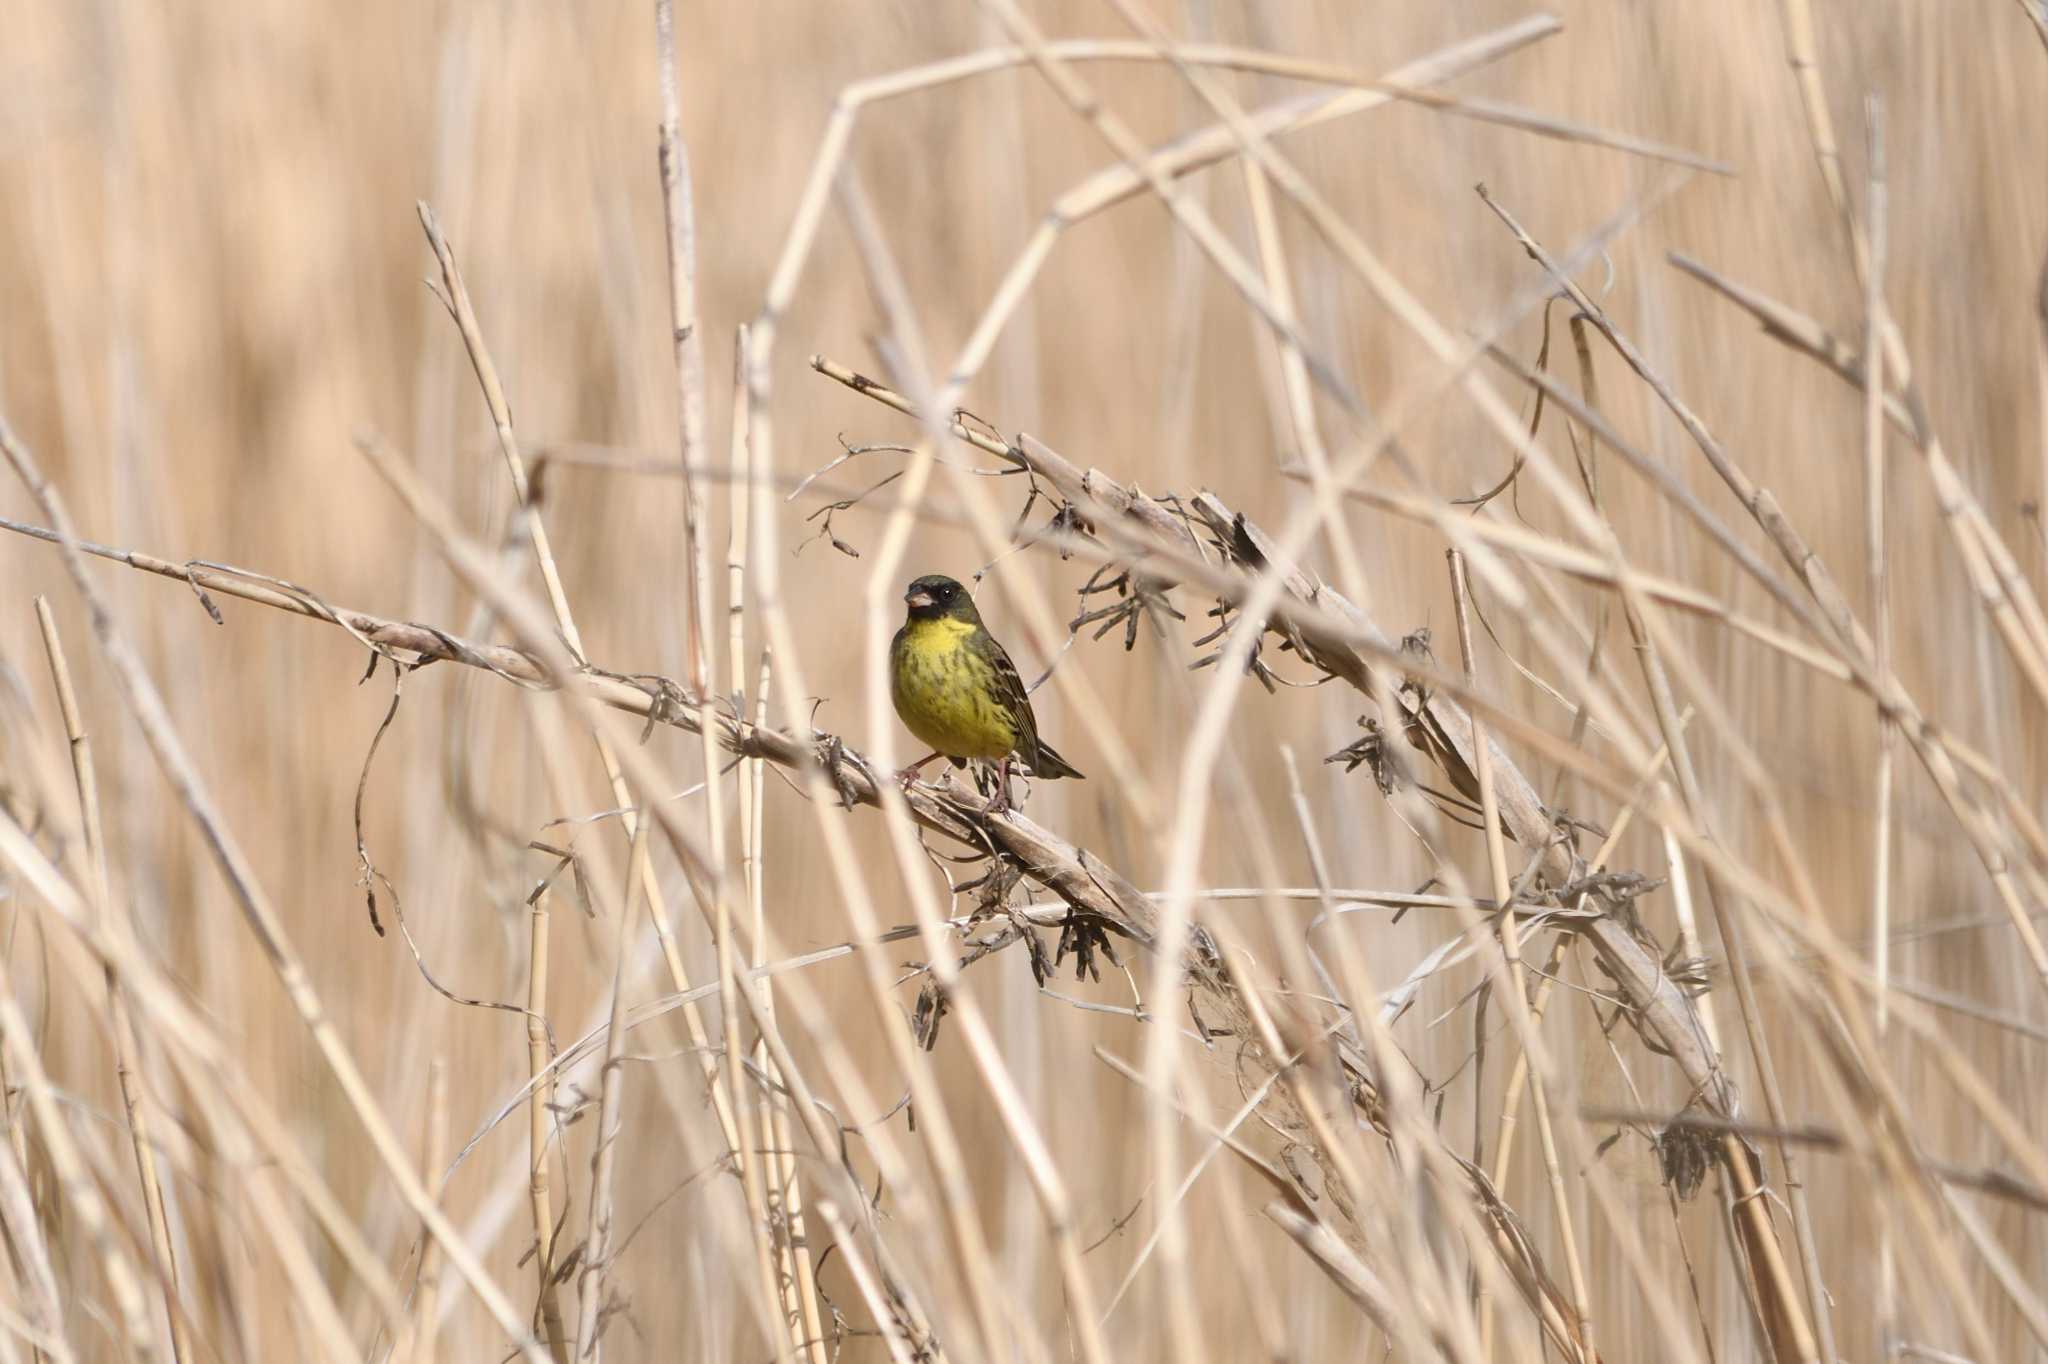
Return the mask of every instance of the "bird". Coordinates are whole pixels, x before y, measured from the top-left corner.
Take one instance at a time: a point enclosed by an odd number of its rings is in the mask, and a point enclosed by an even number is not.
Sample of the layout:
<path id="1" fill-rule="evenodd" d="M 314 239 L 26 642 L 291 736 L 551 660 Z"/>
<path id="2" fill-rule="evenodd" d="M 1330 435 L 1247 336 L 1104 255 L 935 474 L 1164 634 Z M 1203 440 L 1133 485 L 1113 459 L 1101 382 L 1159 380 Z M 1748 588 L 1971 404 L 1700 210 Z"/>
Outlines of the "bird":
<path id="1" fill-rule="evenodd" d="M 905 591 L 906 621 L 893 639 L 890 652 L 891 694 L 897 714 L 911 734 L 935 751 L 899 773 L 906 783 L 934 758 L 945 757 L 957 768 L 972 760 L 997 764 L 996 788 L 983 813 L 1007 808 L 1009 766 L 1015 758 L 1038 779 L 1083 778 L 1083 774 L 1041 739 L 1025 685 L 1005 650 L 986 630 L 970 593 L 953 578 L 934 574 L 915 578 Z"/>

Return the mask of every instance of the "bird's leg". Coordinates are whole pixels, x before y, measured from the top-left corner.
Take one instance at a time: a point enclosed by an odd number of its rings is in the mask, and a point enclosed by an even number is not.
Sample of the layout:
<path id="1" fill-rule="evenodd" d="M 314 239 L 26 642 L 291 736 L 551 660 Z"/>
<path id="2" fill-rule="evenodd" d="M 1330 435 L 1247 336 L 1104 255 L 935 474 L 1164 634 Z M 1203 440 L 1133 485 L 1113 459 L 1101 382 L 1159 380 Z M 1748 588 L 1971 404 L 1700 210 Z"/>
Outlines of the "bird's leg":
<path id="1" fill-rule="evenodd" d="M 995 791 L 984 805 L 981 813 L 986 814 L 1000 813 L 1011 809 L 1009 785 L 1009 759 L 1007 756 L 1000 760 L 996 768 Z"/>
<path id="2" fill-rule="evenodd" d="M 943 755 L 935 751 L 897 771 L 895 777 L 906 790 L 914 780 L 922 779 L 922 768 Z"/>

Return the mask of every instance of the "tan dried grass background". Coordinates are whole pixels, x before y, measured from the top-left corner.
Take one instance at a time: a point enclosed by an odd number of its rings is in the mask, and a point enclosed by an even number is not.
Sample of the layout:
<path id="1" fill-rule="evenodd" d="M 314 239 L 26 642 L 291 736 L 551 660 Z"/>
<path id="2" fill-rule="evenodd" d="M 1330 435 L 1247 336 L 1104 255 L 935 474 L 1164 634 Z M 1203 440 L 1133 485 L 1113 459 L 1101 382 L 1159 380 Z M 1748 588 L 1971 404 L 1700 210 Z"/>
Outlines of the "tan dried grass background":
<path id="1" fill-rule="evenodd" d="M 84 534 L 174 558 L 230 560 L 363 609 L 465 629 L 473 601 L 350 445 L 361 426 L 401 445 L 478 537 L 504 533 L 509 492 L 455 330 L 420 281 L 432 272 L 412 201 L 433 204 L 454 245 L 529 447 L 673 457 L 674 393 L 649 6 L 0 3 L 0 409 L 41 455 Z M 1684 147 L 1736 168 L 1694 179 L 1612 249 L 1605 305 L 1757 479 L 1772 488 L 1864 613 L 1860 395 L 1764 336 L 1663 258 L 1680 250 L 1859 336 L 1862 302 L 1819 178 L 1774 6 L 1564 4 L 1564 32 L 1456 87 Z M 2038 581 L 2041 530 L 2022 505 L 2043 496 L 2035 281 L 2048 248 L 2048 55 L 2011 3 L 1829 6 L 1818 37 L 1849 179 L 1860 195 L 1863 95 L 1883 98 L 1890 133 L 1890 300 L 1936 426 L 2001 533 Z M 525 1031 L 513 1014 L 458 1008 L 429 990 L 397 938 L 371 935 L 349 825 L 385 682 L 360 687 L 361 651 L 336 632 L 229 601 L 223 628 L 174 583 L 98 568 L 326 999 L 407 1140 L 417 1140 L 431 1060 L 449 1072 L 458 1143 L 525 1079 Z M 1080 226 L 964 401 L 1151 492 L 1213 487 L 1251 516 L 1277 523 L 1307 494 L 1278 474 L 1287 430 L 1270 341 L 1234 293 L 1144 198 Z M 236 1048 L 294 1136 L 396 1274 L 415 1226 L 363 1144 L 193 833 L 165 794 L 49 547 L 0 541 L 0 657 L 46 724 L 53 715 L 30 599 L 59 609 L 98 746 L 118 897 L 133 905 L 149 950 Z M 851 81 L 998 40 L 974 6 L 793 4 L 705 7 L 680 17 L 685 136 L 695 173 L 713 450 L 723 451 L 732 334 L 757 308 L 835 93 Z M 1560 252 L 1649 185 L 1660 169 L 1624 155 L 1396 105 L 1295 136 L 1286 145 L 1338 209 L 1439 316 L 1475 326 L 1540 277 L 1470 188 L 1477 181 Z M 370 845 L 406 900 L 422 953 L 460 995 L 520 999 L 535 857 L 480 856 L 460 834 L 449 774 L 461 772 L 497 821 L 532 836 L 546 820 L 610 805 L 595 780 L 582 810 L 559 809 L 509 689 L 451 666 L 413 678 L 369 781 Z M 936 357 L 951 354 L 1053 195 L 1110 158 L 1027 70 L 892 104 L 863 119 L 855 156 Z M 649 1218 L 621 1261 L 631 1325 L 613 1324 L 615 1359 L 762 1359 L 743 1293 L 751 1270 L 710 1227 L 733 1214 L 737 1185 L 694 1173 L 647 1067 L 667 1068 L 703 1151 L 706 1120 L 679 1028 L 642 1030 L 625 1117 L 620 1199 L 626 1224 Z M 973 977 L 1080 1210 L 1103 1300 L 1138 1250 L 1158 1199 L 1148 1187 L 1142 1102 L 1090 1046 L 1136 1058 L 1143 1030 L 1040 998 L 1010 953 Z M 1781 785 L 1833 929 L 1860 951 L 1867 938 L 1875 719 L 1867 698 L 1687 622 L 1686 639 Z M 2048 728 L 1984 616 L 1972 603 L 1916 455 L 1893 442 L 1897 666 L 1930 715 L 1991 756 L 2040 809 Z M 625 670 L 681 674 L 686 611 L 678 481 L 556 463 L 543 505 L 592 659 Z M 1364 774 L 1314 761 L 1354 738 L 1361 697 L 1338 687 L 1245 698 L 1234 731 L 1287 885 L 1308 885 L 1276 744 L 1292 745 L 1342 886 L 1413 889 L 1430 869 Z M 784 326 L 776 376 L 778 474 L 793 478 L 837 454 L 835 439 L 913 439 L 914 428 L 810 372 L 809 351 L 879 371 L 870 340 L 883 329 L 836 217 Z M 1212 1357 L 1247 1358 L 1258 1348 L 1242 1295 L 1243 1261 L 1266 1257 L 1281 1295 L 1272 1305 L 1298 1360 L 1358 1358 L 1379 1348 L 1362 1319 L 1275 1228 L 1231 1213 L 1208 1181 L 1239 1181 L 1219 1164 L 1190 1200 L 1193 1273 Z M 2047 1011 L 2004 924 L 1901 940 L 1898 977 L 2033 1020 L 2034 1035 L 1943 1015 L 1960 1048 L 2037 1132 L 2048 1123 Z M 1524 12 L 1502 5 L 1209 5 L 1163 14 L 1176 31 L 1379 71 Z M 109 1191 L 137 1217 L 98 1001 L 48 971 L 31 895 L 4 902 L 8 971 Z M 1065 1354 L 1064 1303 L 1039 1213 L 957 1035 L 941 1034 L 939 1072 L 1013 1309 Z M 812 542 L 782 505 L 785 576 L 821 724 L 866 749 L 862 564 Z M 1430 370 L 1418 348 L 1301 224 L 1289 225 L 1306 334 L 1379 404 Z M 1822 1260 L 1844 1359 L 1874 1359 L 1876 1215 L 1889 1205 L 1866 1162 L 1807 1153 Z M 1198 690 L 1152 642 L 1077 644 L 1063 666 L 1079 668 L 1159 788 L 1170 790 Z M 1918 766 L 1902 756 L 1894 919 L 1901 930 L 1996 912 L 1983 875 Z M 1080 767 L 1099 775 L 1033 791 L 1030 811 L 1143 884 L 1166 883 L 1117 783 L 1049 690 L 1040 718 Z M 848 937 L 832 876 L 796 794 L 768 780 L 769 916 L 792 951 Z M 1456 661 L 1441 541 L 1357 506 L 1349 511 L 1382 623 L 1432 627 L 1443 660 Z M 284 1282 L 255 1247 L 189 1246 L 195 1302 L 233 1281 L 234 1331 L 210 1338 L 221 1359 L 313 1357 Z M 1612 463 L 1610 511 L 1636 563 L 1788 625 L 1758 588 Z M 1893 1069 L 1931 1155 L 2003 1168 L 2006 1155 L 1917 1048 L 1895 1044 Z M 1509 453 L 1465 403 L 1443 401 L 1405 439 L 1437 490 L 1455 496 L 1491 485 Z M 1603 353 L 1603 404 L 1756 546 L 1764 543 L 1663 411 Z M 1663 1348 L 1597 1218 L 1580 1209 L 1601 1346 L 1608 1359 L 1658 1359 Z M 610 934 L 559 897 L 552 1013 L 566 1037 L 608 994 Z M 1758 1357 L 1709 1191 L 1684 1219 L 1723 1361 Z M 1091 67 L 1090 78 L 1149 140 L 1210 120 L 1163 68 Z M 1689 1303 L 1654 1160 L 1633 1137 L 1605 1156 L 1665 1259 L 1655 1269 Z M 1764 995 L 1794 1119 L 1832 1123 L 1811 1030 Z M 118 1358 L 90 1248 L 54 1229 L 82 1358 Z M 1552 1043 L 1573 1063 L 1587 1104 L 1636 1106 L 1581 1007 L 1559 1010 Z M 1471 977 L 1433 984 L 1403 1026 L 1403 1041 L 1428 1073 L 1449 1073 L 1470 1040 L 1469 1015 L 1426 1029 Z M 843 1040 L 892 1099 L 902 1089 L 843 961 L 809 973 L 845 1021 Z M 459 1226 L 525 1158 L 519 1120 L 488 1137 L 447 1196 Z M 1356 928 L 1383 985 L 1450 931 L 1425 911 Z M 1145 1276 L 1109 1332 L 1117 1358 L 1165 1358 L 1168 1301 Z M 2042 1215 L 1979 1201 L 2019 1275 L 2048 1282 Z M 522 1202 L 475 1242 L 517 1302 L 532 1301 Z M 1768 867 L 1769 855 L 1712 744 L 1701 760 L 1725 838 Z M 455 1283 L 445 1356 L 488 1360 L 510 1347 Z M 2005 1359 L 2042 1357 L 1974 1254 L 1963 1253 Z M 908 567 L 961 575 L 982 567 L 968 536 L 924 527 Z M 1553 1248 L 1553 1224 L 1533 1139 L 1505 1192 Z M 1205 885 L 1250 885 L 1260 873 L 1224 820 L 1199 869 Z M 309 1218 L 301 1228 L 367 1351 L 376 1321 Z M 257 1176 L 215 1164 L 175 1175 L 174 1201 L 192 1212 Z M 1242 177 L 1220 168 L 1193 180 L 1220 223 L 1248 242 Z M 1125 35 L 1113 8 L 1038 4 L 1056 35 Z M 896 893 L 880 819 L 849 817 L 897 923 L 913 917 Z M 1005 560 L 1064 599 L 1086 574 L 1042 550 Z M 997 603 L 991 621 L 1034 675 L 1056 640 L 1032 640 Z M 713 953 L 675 880 L 693 980 L 716 977 Z M 1558 734 L 1570 717 L 1529 686 L 1500 690 Z M 1907 1334 L 1959 1349 L 1941 1310 L 1908 1312 Z M 666 730 L 651 742 L 671 770 L 695 770 L 694 740 Z M 1654 832 L 1639 829 L 1617 864 L 1662 873 Z M 880 511 L 856 508 L 834 526 L 861 546 L 879 538 Z M 1441 1121 L 1461 1144 L 1472 1118 L 1469 1086 L 1453 1088 Z M 855 1326 L 868 1324 L 841 1264 L 822 1281 Z M 582 1216 L 587 1142 L 557 1192 Z M 635 998 L 663 991 L 648 959 L 627 982 Z M 62 767 L 61 743 L 0 758 Z M 1493 617 L 1516 656 L 1537 659 L 1513 620 Z M 0 514 L 38 520 L 12 483 Z M 1639 1078 L 1650 1070 L 1633 1036 L 1616 1035 Z M 872 1338 L 846 1341 L 846 1358 L 884 1358 Z M 1646 1092 L 1652 1108 L 1683 1102 L 1667 1081 Z M 1670 942 L 1668 896 L 1644 902 Z M 1246 101 L 1280 87 L 1230 76 Z M 1557 529 L 1541 498 L 1524 495 L 1538 527 Z"/>

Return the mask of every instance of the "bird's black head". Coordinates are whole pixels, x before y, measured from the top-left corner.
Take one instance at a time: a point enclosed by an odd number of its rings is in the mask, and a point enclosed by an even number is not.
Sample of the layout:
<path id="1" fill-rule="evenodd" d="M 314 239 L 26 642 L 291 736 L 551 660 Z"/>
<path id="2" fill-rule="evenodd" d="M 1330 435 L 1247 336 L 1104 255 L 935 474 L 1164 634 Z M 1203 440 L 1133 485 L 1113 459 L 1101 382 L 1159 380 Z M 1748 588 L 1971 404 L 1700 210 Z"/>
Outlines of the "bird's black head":
<path id="1" fill-rule="evenodd" d="M 905 593 L 908 620 L 917 621 L 952 619 L 973 623 L 979 619 L 972 597 L 960 583 L 944 575 L 926 575 L 911 582 Z"/>

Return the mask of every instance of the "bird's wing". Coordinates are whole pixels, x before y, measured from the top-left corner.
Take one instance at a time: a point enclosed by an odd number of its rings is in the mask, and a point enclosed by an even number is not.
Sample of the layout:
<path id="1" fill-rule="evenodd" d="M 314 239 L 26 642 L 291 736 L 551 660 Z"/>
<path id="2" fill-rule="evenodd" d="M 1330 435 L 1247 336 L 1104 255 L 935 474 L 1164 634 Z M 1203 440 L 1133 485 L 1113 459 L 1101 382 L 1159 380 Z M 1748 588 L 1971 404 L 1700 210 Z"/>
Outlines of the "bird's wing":
<path id="1" fill-rule="evenodd" d="M 1024 682 L 1003 647 L 984 630 L 981 634 L 984 655 L 993 672 L 991 685 L 1000 704 L 1013 721 L 1016 731 L 1014 751 L 1028 763 L 1035 762 L 1038 749 L 1035 717 Z"/>

